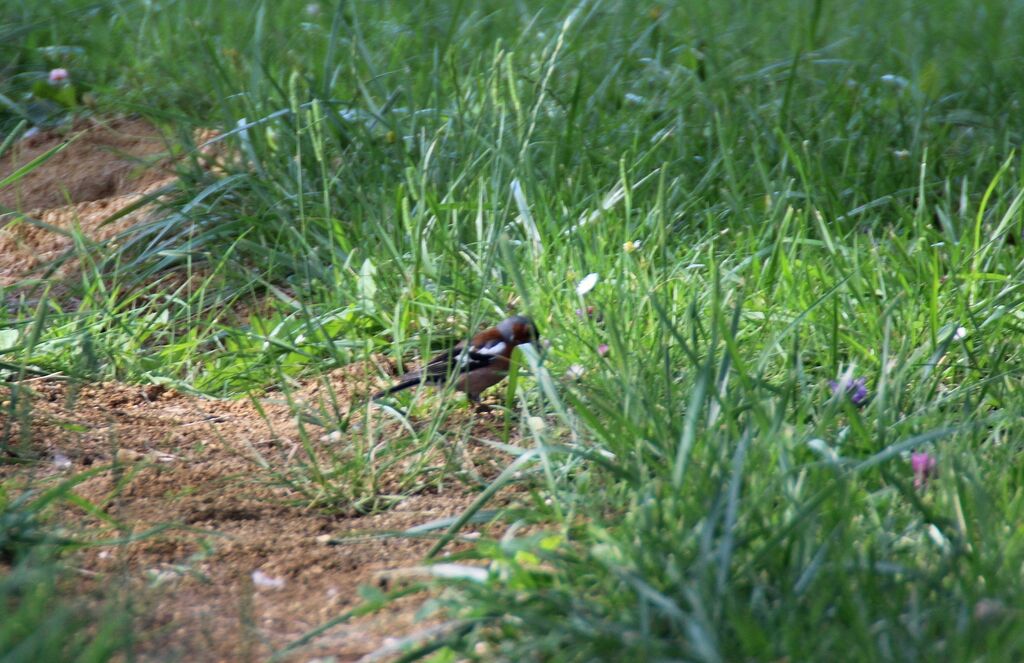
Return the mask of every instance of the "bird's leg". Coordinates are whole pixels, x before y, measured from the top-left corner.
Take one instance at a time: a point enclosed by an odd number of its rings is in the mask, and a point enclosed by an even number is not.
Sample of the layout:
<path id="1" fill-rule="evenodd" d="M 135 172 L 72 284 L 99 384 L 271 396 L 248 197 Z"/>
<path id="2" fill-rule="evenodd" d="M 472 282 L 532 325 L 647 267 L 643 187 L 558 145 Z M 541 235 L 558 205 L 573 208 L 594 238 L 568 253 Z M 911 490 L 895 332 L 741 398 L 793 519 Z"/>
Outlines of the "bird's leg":
<path id="1" fill-rule="evenodd" d="M 479 414 L 490 412 L 493 409 L 488 405 L 481 402 L 481 397 L 480 393 L 466 392 L 469 401 L 474 404 L 475 412 Z"/>

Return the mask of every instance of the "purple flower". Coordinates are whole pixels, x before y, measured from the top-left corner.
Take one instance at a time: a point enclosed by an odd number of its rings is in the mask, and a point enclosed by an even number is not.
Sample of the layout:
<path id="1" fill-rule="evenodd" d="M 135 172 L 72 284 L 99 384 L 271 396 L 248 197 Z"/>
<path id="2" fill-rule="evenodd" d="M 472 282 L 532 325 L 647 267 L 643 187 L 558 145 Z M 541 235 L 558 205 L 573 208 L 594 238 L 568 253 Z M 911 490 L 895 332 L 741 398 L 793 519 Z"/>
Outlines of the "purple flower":
<path id="1" fill-rule="evenodd" d="M 58 85 L 69 80 L 69 73 L 67 69 L 63 68 L 54 68 L 49 73 L 48 80 L 51 85 Z"/>
<path id="2" fill-rule="evenodd" d="M 914 485 L 916 489 L 922 489 L 926 487 L 928 480 L 936 474 L 937 470 L 937 461 L 933 456 L 926 452 L 913 452 L 911 455 L 911 466 L 914 476 Z"/>
<path id="3" fill-rule="evenodd" d="M 605 355 L 609 352 L 609 348 L 608 344 L 601 343 L 597 348 L 598 355 L 603 357 Z"/>
<path id="4" fill-rule="evenodd" d="M 850 402 L 857 406 L 860 406 L 866 403 L 868 396 L 868 391 L 866 387 L 866 378 L 861 377 L 850 380 L 844 377 L 838 381 L 830 380 L 829 385 L 834 396 L 844 391 L 849 396 Z"/>

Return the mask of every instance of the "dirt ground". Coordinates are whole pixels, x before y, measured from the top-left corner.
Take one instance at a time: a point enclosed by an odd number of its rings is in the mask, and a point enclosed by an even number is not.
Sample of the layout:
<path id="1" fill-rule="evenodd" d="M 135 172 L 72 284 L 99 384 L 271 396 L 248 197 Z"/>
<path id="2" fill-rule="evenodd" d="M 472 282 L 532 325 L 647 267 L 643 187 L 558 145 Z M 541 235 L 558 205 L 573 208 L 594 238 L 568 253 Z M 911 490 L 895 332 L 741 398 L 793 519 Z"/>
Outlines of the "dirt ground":
<path id="1" fill-rule="evenodd" d="M 86 237 L 98 242 L 107 240 L 139 222 L 146 214 L 145 209 L 130 213 L 111 223 L 103 224 L 110 216 L 174 181 L 168 145 L 159 132 L 146 122 L 136 119 L 115 119 L 110 121 L 84 120 L 65 132 L 43 132 L 17 142 L 12 150 L 0 158 L 0 179 L 69 139 L 75 138 L 65 149 L 12 185 L 0 191 L 0 286 L 8 286 L 27 277 L 38 276 L 74 245 L 73 231 L 78 230 Z M 65 276 L 70 271 L 66 268 L 58 273 Z"/>
<path id="2" fill-rule="evenodd" d="M 359 586 L 385 587 L 399 570 L 419 566 L 431 540 L 380 536 L 460 513 L 475 497 L 473 490 L 454 478 L 416 491 L 393 507 L 370 515 L 330 514 L 305 508 L 292 490 L 270 481 L 272 473 L 303 457 L 297 414 L 273 392 L 252 400 L 224 401 L 193 397 L 152 385 L 100 384 L 77 385 L 52 376 L 23 382 L 19 394 L 29 402 L 30 419 L 10 422 L 13 440 L 21 440 L 39 462 L 29 466 L 0 465 L 0 478 L 10 483 L 51 482 L 92 468 L 98 472 L 76 487 L 77 494 L 99 508 L 111 521 L 83 511 L 59 514 L 64 526 L 94 540 L 106 540 L 168 527 L 128 545 L 91 547 L 73 560 L 83 592 L 121 582 L 142 608 L 137 628 L 142 660 L 221 661 L 260 660 L 317 626 L 359 604 Z M 62 228 L 74 223 L 98 242 L 111 235 L 99 225 L 111 212 L 168 181 L 167 171 L 135 172 L 140 159 L 158 161 L 164 145 L 157 132 L 140 120 L 118 120 L 96 126 L 37 173 L 3 205 L 17 205 Z M 384 610 L 338 626 L 293 654 L 289 660 L 355 661 L 430 625 L 415 618 L 423 597 L 406 598 Z M 12 283 L 68 246 L 59 235 L 34 226 L 2 224 L 15 217 L 0 215 L 0 287 Z M 313 410 L 329 382 L 339 402 L 358 407 L 381 382 L 381 366 L 358 363 L 301 385 L 296 394 Z M 452 418 L 468 442 L 459 460 L 483 477 L 494 476 L 508 461 L 480 441 L 499 438 L 497 419 L 467 411 Z M 341 449 L 350 438 L 307 426 L 317 450 Z M 60 140 L 59 136 L 43 135 L 31 140 L 15 154 L 21 164 Z M 74 203 L 54 210 L 45 207 L 63 200 L 66 193 Z M 6 158 L 0 166 L 0 178 L 15 165 Z M 117 224 L 129 228 L 134 215 Z"/>

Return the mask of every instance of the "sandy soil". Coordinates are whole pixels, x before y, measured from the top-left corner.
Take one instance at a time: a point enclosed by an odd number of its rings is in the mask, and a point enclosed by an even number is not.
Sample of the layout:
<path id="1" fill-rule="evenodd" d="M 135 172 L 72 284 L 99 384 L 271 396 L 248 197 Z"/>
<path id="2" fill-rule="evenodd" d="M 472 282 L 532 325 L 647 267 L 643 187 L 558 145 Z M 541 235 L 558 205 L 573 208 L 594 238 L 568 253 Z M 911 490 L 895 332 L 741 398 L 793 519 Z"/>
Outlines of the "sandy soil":
<path id="1" fill-rule="evenodd" d="M 83 576 L 83 590 L 98 578 L 126 580 L 148 606 L 140 624 L 142 653 L 152 660 L 257 660 L 359 603 L 357 589 L 363 583 L 385 588 L 393 572 L 420 564 L 431 540 L 375 537 L 458 514 L 475 495 L 455 480 L 410 496 L 393 508 L 371 515 L 331 515 L 294 504 L 300 496 L 273 482 L 262 462 L 277 470 L 302 457 L 296 419 L 291 409 L 270 398 L 261 400 L 259 410 L 252 401 L 214 401 L 149 386 L 101 384 L 76 387 L 51 379 L 23 384 L 31 393 L 31 421 L 26 431 L 13 421 L 13 439 L 26 439 L 42 463 L 29 470 L 4 468 L 5 479 L 54 480 L 93 468 L 108 468 L 78 486 L 75 493 L 102 509 L 122 530 L 84 512 L 62 514 L 64 525 L 97 541 L 143 533 L 165 524 L 172 528 L 130 545 L 90 548 L 75 561 Z M 338 661 L 357 660 L 394 638 L 425 627 L 413 618 L 420 601 L 408 601 L 336 628 L 298 653 L 294 660 L 307 660 L 312 654 L 336 656 Z M 363 403 L 379 373 L 376 367 L 357 364 L 327 376 L 340 402 Z M 452 426 L 469 425 L 478 439 L 498 438 L 494 420 L 468 413 L 453 419 Z M 483 447 L 474 447 L 478 473 L 493 476 L 502 461 Z M 312 382 L 299 392 L 316 412 L 320 383 Z M 315 442 L 321 450 L 350 443 L 343 437 L 320 435 Z"/>
<path id="2" fill-rule="evenodd" d="M 84 236 L 97 242 L 108 240 L 144 219 L 149 210 L 138 210 L 110 223 L 103 224 L 110 216 L 174 181 L 168 147 L 160 133 L 146 122 L 136 119 L 116 119 L 107 122 L 83 121 L 67 132 L 44 132 L 18 142 L 12 150 L 0 158 L 0 179 L 73 136 L 78 136 L 67 148 L 0 193 L 0 286 L 10 285 L 26 277 L 39 276 L 74 245 L 71 231 L 80 231 Z M 76 264 L 72 261 L 56 273 L 62 277 L 73 273 Z"/>
<path id="3" fill-rule="evenodd" d="M 384 586 L 395 570 L 418 565 L 432 541 L 378 536 L 460 513 L 476 494 L 453 478 L 418 489 L 392 508 L 369 515 L 306 509 L 296 493 L 271 481 L 273 473 L 302 460 L 297 413 L 272 392 L 252 400 L 220 401 L 193 397 L 151 385 L 99 384 L 77 385 L 52 377 L 24 382 L 19 391 L 32 416 L 22 421 L 5 422 L 25 453 L 40 460 L 29 466 L 0 465 L 0 478 L 12 484 L 56 480 L 90 468 L 99 472 L 75 488 L 77 494 L 102 510 L 110 522 L 84 511 L 59 513 L 62 524 L 96 541 L 148 532 L 165 524 L 169 527 L 129 545 L 90 548 L 75 558 L 83 593 L 103 584 L 125 583 L 140 609 L 139 647 L 142 660 L 233 661 L 257 660 L 359 603 L 359 585 Z M 112 228 L 98 226 L 111 212 L 168 181 L 166 171 L 135 172 L 139 158 L 156 161 L 164 147 L 156 132 L 139 120 L 118 120 L 96 128 L 51 161 L 2 204 L 19 206 L 63 227 L 73 222 L 97 242 L 111 236 Z M 414 618 L 423 596 L 339 626 L 294 654 L 290 661 L 330 655 L 338 661 L 358 660 L 390 642 L 427 626 Z M 65 237 L 24 223 L 5 227 L 0 215 L 0 287 L 45 264 L 47 257 L 66 249 Z M 362 408 L 368 394 L 381 385 L 382 366 L 358 363 L 302 385 L 296 394 L 315 412 L 329 382 L 342 406 Z M 500 439 L 498 419 L 466 411 L 447 423 L 462 430 L 459 463 L 481 476 L 494 476 L 508 461 L 480 441 Z M 318 453 L 343 450 L 358 433 L 361 415 L 355 415 L 353 433 L 326 435 L 323 428 L 307 427 Z M 33 139 L 0 167 L 0 175 L 53 145 L 60 136 L 44 135 Z M 65 192 L 75 203 L 55 210 L 44 208 L 64 199 Z M 396 424 L 380 423 L 385 433 L 400 434 Z M 439 465 L 452 450 L 437 449 Z M 116 224 L 128 229 L 135 215 Z M 0 402 L 11 395 L 0 387 Z"/>

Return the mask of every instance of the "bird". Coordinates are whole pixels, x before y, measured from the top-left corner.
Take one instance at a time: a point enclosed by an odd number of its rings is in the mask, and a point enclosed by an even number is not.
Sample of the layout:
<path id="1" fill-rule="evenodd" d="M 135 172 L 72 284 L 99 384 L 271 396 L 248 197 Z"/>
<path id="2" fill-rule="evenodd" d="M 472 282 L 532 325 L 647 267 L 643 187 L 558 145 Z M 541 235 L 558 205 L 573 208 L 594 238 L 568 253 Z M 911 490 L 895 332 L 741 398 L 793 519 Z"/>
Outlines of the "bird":
<path id="1" fill-rule="evenodd" d="M 468 343 L 463 341 L 433 357 L 422 368 L 402 375 L 394 385 L 373 395 L 373 400 L 422 384 L 443 385 L 452 379 L 456 389 L 466 393 L 470 401 L 479 404 L 481 392 L 501 381 L 507 374 L 512 353 L 517 346 L 538 341 L 540 336 L 534 322 L 526 316 L 517 315 L 506 318 L 493 327 L 480 332 L 471 338 Z"/>

